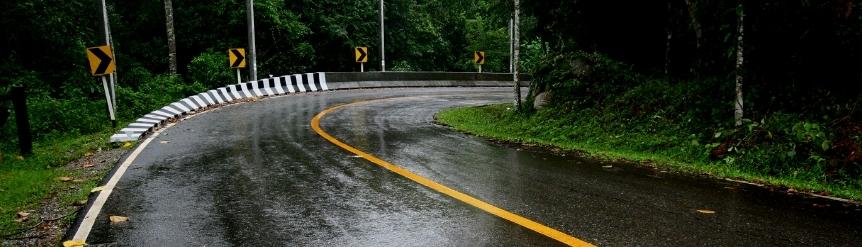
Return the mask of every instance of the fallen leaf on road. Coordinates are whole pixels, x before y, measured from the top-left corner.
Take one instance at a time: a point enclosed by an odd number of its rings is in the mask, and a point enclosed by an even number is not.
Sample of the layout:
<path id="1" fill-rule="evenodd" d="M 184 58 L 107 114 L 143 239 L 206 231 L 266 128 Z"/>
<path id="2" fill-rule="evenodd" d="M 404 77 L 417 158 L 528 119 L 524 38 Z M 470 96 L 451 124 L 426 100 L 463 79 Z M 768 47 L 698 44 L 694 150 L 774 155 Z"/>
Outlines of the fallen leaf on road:
<path id="1" fill-rule="evenodd" d="M 702 209 L 699 209 L 697 210 L 696 211 L 703 214 L 715 214 L 716 212 L 712 210 Z"/>
<path id="2" fill-rule="evenodd" d="M 63 242 L 63 247 L 83 247 L 87 245 L 84 240 L 69 240 Z"/>
<path id="3" fill-rule="evenodd" d="M 129 219 L 128 217 L 120 216 L 109 216 L 109 219 L 111 223 L 119 223 L 128 221 Z"/>
<path id="4" fill-rule="evenodd" d="M 63 182 L 68 182 L 73 180 L 73 178 L 66 176 L 60 176 L 62 177 L 57 177 L 56 179 Z"/>
<path id="5" fill-rule="evenodd" d="M 94 187 L 91 191 L 91 193 L 102 191 L 105 188 L 102 186 L 98 186 L 100 187 Z"/>
<path id="6" fill-rule="evenodd" d="M 122 148 L 128 149 L 132 147 L 134 145 L 130 142 L 125 142 L 122 146 Z"/>
<path id="7" fill-rule="evenodd" d="M 15 221 L 20 223 L 21 222 L 27 221 L 29 218 L 30 213 L 22 211 L 20 211 L 17 213 L 17 217 Z"/>
<path id="8" fill-rule="evenodd" d="M 170 141 L 160 141 L 161 144 L 165 144 L 170 143 Z"/>

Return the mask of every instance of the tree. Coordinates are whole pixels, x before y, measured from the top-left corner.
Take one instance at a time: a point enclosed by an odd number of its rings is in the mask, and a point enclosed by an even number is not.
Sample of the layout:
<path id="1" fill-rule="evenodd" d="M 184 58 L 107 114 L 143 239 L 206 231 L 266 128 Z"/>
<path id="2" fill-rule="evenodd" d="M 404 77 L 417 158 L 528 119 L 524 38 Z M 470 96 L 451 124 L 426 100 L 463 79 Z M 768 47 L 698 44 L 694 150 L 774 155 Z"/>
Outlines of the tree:
<path id="1" fill-rule="evenodd" d="M 744 59 L 743 55 L 744 25 L 744 9 L 742 0 L 740 0 L 736 10 L 738 18 L 736 57 L 736 86 L 735 115 L 735 122 L 736 126 L 740 126 L 742 124 L 743 110 L 743 90 L 742 92 L 744 70 L 743 63 Z"/>
<path id="2" fill-rule="evenodd" d="M 520 8 L 520 0 L 514 0 L 514 8 L 513 33 L 514 39 L 513 43 L 514 49 L 514 54 L 513 63 L 514 69 L 513 73 L 514 89 L 515 98 L 514 99 L 514 104 L 516 111 L 521 111 L 521 102 L 520 79 L 520 61 L 519 57 L 520 53 L 520 37 L 519 28 L 520 20 L 519 16 Z"/>
<path id="3" fill-rule="evenodd" d="M 166 20 L 165 21 L 166 25 L 167 37 L 168 50 L 169 70 L 170 74 L 177 74 L 177 68 L 176 45 L 176 39 L 174 30 L 173 15 L 173 8 L 171 0 L 164 0 L 164 4 Z"/>

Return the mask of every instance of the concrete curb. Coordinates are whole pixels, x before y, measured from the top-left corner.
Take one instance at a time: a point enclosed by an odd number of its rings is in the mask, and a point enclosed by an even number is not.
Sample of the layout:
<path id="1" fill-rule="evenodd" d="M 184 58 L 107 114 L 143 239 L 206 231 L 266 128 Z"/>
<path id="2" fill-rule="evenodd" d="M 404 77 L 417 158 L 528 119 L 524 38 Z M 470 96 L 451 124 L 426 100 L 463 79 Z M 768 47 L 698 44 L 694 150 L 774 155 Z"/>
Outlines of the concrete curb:
<path id="1" fill-rule="evenodd" d="M 313 73 L 296 74 L 267 78 L 256 81 L 229 85 L 211 90 L 187 97 L 144 115 L 110 137 L 110 142 L 118 142 L 137 141 L 154 130 L 170 122 L 203 110 L 249 99 L 299 93 L 368 88 L 419 87 L 501 87 L 512 86 L 512 81 L 505 78 L 511 78 L 511 74 L 450 73 L 444 72 L 405 72 L 383 73 L 336 73 L 319 72 Z M 328 83 L 327 80 L 328 74 L 334 76 L 336 80 Z M 522 80 L 522 87 L 530 83 Z"/>

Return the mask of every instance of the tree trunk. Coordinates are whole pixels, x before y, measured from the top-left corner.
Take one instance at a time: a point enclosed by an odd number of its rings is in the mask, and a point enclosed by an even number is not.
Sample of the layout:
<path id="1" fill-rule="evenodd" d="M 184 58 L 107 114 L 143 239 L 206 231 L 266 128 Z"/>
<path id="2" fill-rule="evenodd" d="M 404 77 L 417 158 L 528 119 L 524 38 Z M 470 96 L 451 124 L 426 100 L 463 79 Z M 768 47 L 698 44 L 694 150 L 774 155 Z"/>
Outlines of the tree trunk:
<path id="1" fill-rule="evenodd" d="M 693 30 L 695 34 L 696 43 L 695 58 L 694 62 L 689 68 L 689 72 L 694 75 L 698 75 L 697 72 L 702 63 L 702 51 L 703 31 L 700 23 L 697 17 L 697 8 L 695 4 L 694 0 L 685 0 L 690 21 L 690 25 Z"/>
<path id="2" fill-rule="evenodd" d="M 744 6 L 741 0 L 740 1 L 737 7 L 738 23 L 737 43 L 736 62 L 736 89 L 735 112 L 735 122 L 736 126 L 742 126 L 743 110 L 743 92 L 742 85 L 743 87 L 744 64 L 743 56 L 744 24 Z"/>
<path id="3" fill-rule="evenodd" d="M 702 37 L 702 29 L 700 24 L 697 18 L 696 11 L 696 7 L 692 1 L 693 0 L 685 0 L 685 1 L 690 19 L 691 23 L 691 26 L 695 33 L 696 39 L 696 47 L 699 51 L 701 47 Z"/>
<path id="4" fill-rule="evenodd" d="M 673 15 L 672 10 L 672 5 L 669 0 L 667 3 L 667 14 L 668 18 L 666 28 L 666 45 L 665 56 L 664 73 L 667 78 L 670 74 L 671 52 L 672 30 L 673 19 L 672 18 Z"/>
<path id="5" fill-rule="evenodd" d="M 520 20 L 519 15 L 520 9 L 520 5 L 519 0 L 514 0 L 514 16 L 513 33 L 514 39 L 513 43 L 514 49 L 513 62 L 514 72 L 513 70 L 514 92 L 515 95 L 514 100 L 514 106 L 517 112 L 521 110 L 521 102 L 520 79 L 520 58 L 519 60 L 520 50 L 519 28 Z"/>
<path id="6" fill-rule="evenodd" d="M 166 17 L 167 43 L 169 52 L 168 56 L 169 64 L 169 72 L 172 74 L 177 74 L 177 69 L 176 46 L 176 39 L 174 29 L 172 0 L 164 0 Z"/>

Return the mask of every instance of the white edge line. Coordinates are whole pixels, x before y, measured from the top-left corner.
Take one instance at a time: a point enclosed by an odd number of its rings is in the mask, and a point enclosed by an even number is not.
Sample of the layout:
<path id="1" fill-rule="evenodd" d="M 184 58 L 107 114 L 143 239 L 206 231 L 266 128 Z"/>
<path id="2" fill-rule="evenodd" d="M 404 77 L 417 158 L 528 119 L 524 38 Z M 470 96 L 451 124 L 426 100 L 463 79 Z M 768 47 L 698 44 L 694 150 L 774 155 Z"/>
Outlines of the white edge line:
<path id="1" fill-rule="evenodd" d="M 72 240 L 79 240 L 86 241 L 93 226 L 105 203 L 122 176 L 137 157 L 147 146 L 150 142 L 160 134 L 161 130 L 154 133 L 140 144 L 123 162 L 110 179 L 103 187 L 99 194 L 83 218 Z M 173 123 L 162 129 L 162 130 L 166 129 L 173 125 Z"/>
<path id="2" fill-rule="evenodd" d="M 156 131 L 141 143 L 123 162 L 117 169 L 107 183 L 101 187 L 103 188 L 90 207 L 82 219 L 79 226 L 71 240 L 81 240 L 86 242 L 98 216 L 101 212 L 101 210 L 118 182 L 131 164 L 132 164 L 139 154 L 147 147 L 149 143 L 157 137 L 161 132 L 170 128 L 179 122 L 171 123 Z M 194 114 L 182 119 L 183 120 L 187 120 L 213 111 L 205 111 L 200 114 Z M 286 94 L 281 96 L 268 97 L 265 99 L 279 98 L 287 96 Z M 216 110 L 223 109 L 223 107 L 213 109 Z M 238 104 L 242 104 L 247 102 L 239 102 Z"/>

